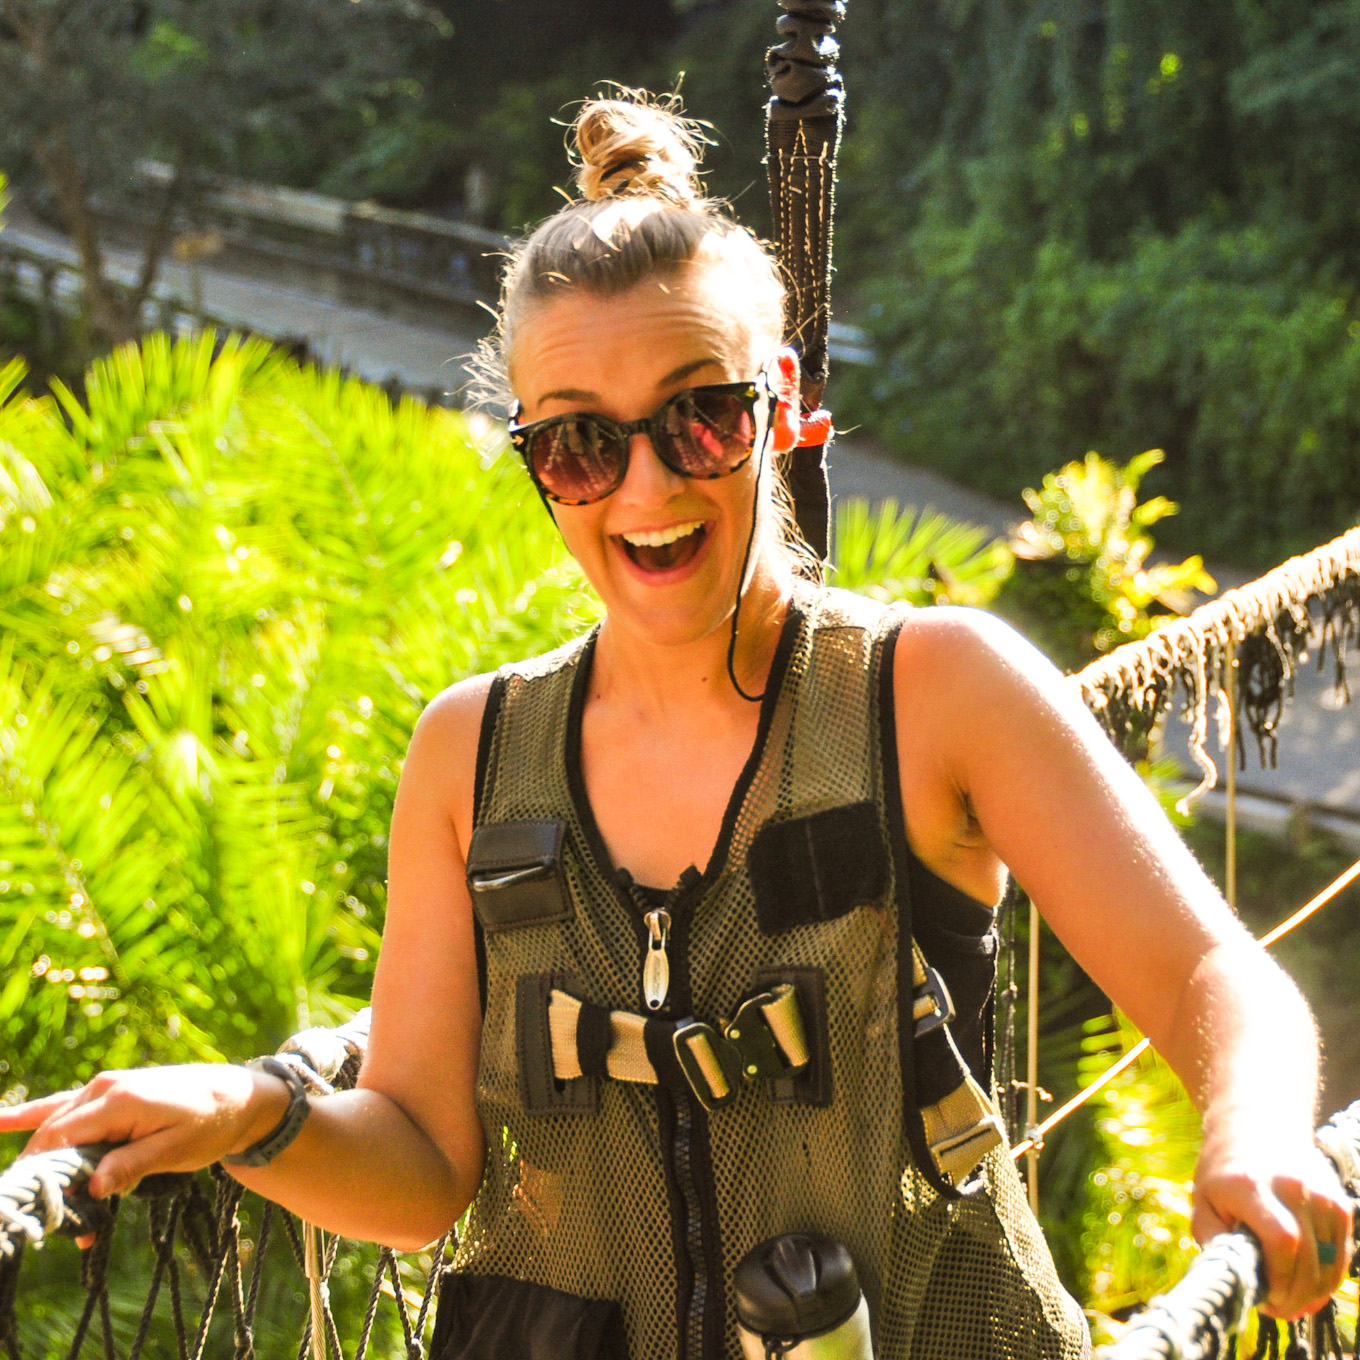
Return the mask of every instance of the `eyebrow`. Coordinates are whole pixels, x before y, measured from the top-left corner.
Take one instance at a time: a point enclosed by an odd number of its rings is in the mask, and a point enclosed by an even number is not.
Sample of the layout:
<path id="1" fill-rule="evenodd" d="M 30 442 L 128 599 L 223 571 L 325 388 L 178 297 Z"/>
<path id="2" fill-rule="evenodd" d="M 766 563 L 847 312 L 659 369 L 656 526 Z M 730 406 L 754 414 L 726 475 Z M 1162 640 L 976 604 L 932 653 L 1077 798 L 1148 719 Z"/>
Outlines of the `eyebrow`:
<path id="1" fill-rule="evenodd" d="M 722 361 L 715 356 L 707 356 L 682 365 L 673 370 L 660 379 L 655 386 L 659 389 L 669 386 L 686 378 L 708 366 L 722 367 Z M 538 400 L 538 407 L 550 400 L 558 400 L 574 402 L 596 402 L 600 400 L 599 394 L 590 390 L 574 388 L 560 388 L 541 394 Z"/>

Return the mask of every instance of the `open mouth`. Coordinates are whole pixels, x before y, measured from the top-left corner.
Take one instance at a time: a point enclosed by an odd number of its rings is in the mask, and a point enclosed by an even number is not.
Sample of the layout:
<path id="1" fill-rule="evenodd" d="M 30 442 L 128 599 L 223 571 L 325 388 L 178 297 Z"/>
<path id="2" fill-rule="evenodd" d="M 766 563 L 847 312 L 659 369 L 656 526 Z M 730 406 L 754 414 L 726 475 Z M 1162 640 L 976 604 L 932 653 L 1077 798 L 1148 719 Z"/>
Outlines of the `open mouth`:
<path id="1" fill-rule="evenodd" d="M 708 528 L 704 521 L 693 521 L 672 526 L 665 529 L 621 534 L 617 537 L 630 561 L 645 572 L 658 573 L 675 570 L 688 564 L 697 555 L 707 536 Z"/>

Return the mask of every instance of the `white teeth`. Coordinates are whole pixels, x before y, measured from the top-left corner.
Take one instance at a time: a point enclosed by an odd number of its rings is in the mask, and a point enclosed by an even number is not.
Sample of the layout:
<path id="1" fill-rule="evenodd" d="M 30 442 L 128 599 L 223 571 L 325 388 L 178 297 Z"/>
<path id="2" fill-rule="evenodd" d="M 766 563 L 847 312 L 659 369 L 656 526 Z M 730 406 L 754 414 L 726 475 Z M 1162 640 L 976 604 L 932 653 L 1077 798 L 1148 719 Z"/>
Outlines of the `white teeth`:
<path id="1" fill-rule="evenodd" d="M 652 531 L 628 532 L 620 535 L 626 542 L 635 547 L 660 547 L 674 542 L 703 528 L 703 521 L 694 521 L 675 525 L 665 529 Z"/>

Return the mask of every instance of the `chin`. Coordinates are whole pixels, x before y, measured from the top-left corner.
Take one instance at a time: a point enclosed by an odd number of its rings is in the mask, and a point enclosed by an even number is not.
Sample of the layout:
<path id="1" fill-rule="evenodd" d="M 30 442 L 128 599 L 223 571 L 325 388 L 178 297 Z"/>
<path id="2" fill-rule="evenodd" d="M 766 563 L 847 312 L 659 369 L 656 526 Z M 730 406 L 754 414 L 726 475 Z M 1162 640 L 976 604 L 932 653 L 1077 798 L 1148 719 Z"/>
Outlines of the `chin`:
<path id="1" fill-rule="evenodd" d="M 609 618 L 615 626 L 656 646 L 679 647 L 702 641 L 721 629 L 730 621 L 736 587 L 734 582 L 729 590 L 723 591 L 716 587 L 685 600 L 639 600 L 633 592 L 615 594 L 605 601 Z"/>

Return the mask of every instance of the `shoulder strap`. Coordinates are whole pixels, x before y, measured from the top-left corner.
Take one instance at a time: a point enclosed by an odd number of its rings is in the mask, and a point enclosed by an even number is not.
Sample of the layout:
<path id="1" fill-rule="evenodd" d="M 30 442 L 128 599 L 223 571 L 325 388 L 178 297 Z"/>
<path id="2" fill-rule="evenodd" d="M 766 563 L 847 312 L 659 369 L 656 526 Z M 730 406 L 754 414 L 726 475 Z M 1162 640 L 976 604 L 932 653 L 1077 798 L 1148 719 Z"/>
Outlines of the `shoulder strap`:
<path id="1" fill-rule="evenodd" d="M 911 1018 L 918 1075 L 916 1093 L 927 1146 L 936 1171 L 956 1185 L 966 1178 L 989 1151 L 1008 1142 L 1003 1123 L 992 1097 L 977 1084 L 960 1052 L 948 1026 L 955 1012 L 942 976 L 928 965 L 916 939 L 911 940 L 913 975 Z"/>
<path id="2" fill-rule="evenodd" d="M 904 1106 L 904 1124 L 916 1163 L 934 1187 L 947 1196 L 957 1195 L 956 1187 L 991 1149 L 1006 1143 L 1005 1127 L 993 1102 L 971 1074 L 949 1029 L 955 1011 L 943 978 L 928 963 L 913 933 L 909 864 L 911 851 L 907 843 L 897 751 L 894 685 L 894 649 L 903 620 L 900 613 L 888 618 L 878 640 L 879 723 L 884 786 L 883 794 L 893 860 L 898 912 L 898 1030 Z"/>

